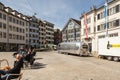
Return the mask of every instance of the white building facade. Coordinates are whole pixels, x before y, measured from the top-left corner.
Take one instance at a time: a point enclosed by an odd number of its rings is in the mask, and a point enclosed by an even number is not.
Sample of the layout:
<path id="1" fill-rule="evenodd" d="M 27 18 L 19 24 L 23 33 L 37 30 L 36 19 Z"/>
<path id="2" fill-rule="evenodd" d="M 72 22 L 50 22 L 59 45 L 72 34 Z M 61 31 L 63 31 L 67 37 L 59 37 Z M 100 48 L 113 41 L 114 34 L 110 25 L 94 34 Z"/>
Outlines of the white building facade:
<path id="1" fill-rule="evenodd" d="M 80 26 L 80 21 L 79 21 L 75 19 L 70 18 L 68 22 L 66 24 L 62 31 L 62 36 L 63 42 L 74 42 L 75 41 L 79 42 L 81 40 L 80 37 L 81 31 L 80 33 L 81 24 Z"/>
<path id="2" fill-rule="evenodd" d="M 120 13 L 120 0 L 115 0 L 108 3 L 108 9 L 107 13 L 108 11 L 107 16 L 108 14 L 107 19 L 108 19 L 107 22 L 107 26 L 108 24 L 107 28 L 107 32 L 106 30 L 105 23 L 104 10 L 104 6 L 101 7 L 97 9 L 96 18 L 96 28 L 97 26 L 96 31 L 96 44 L 98 44 L 98 39 L 103 38 L 107 37 L 106 36 L 106 31 L 108 34 L 107 36 L 110 37 L 120 37 L 120 15 L 119 17 Z M 98 51 L 98 48 L 95 50 Z"/>
<path id="3" fill-rule="evenodd" d="M 96 23 L 95 22 L 96 10 L 94 6 L 89 12 L 82 15 L 81 18 L 81 41 L 87 43 L 88 43 L 89 47 L 91 47 L 93 51 L 95 48 L 94 46 L 96 45 L 94 44 L 95 42 L 96 30 L 94 29 L 96 29 L 95 27 Z M 85 22 L 85 15 L 86 17 L 86 25 L 85 24 L 84 20 Z M 87 27 L 85 26 L 87 25 Z M 86 30 L 87 29 L 87 32 Z M 86 35 L 86 33 L 87 33 L 87 34 Z"/>
<path id="4" fill-rule="evenodd" d="M 107 13 L 108 11 L 107 16 L 107 29 L 106 31 L 105 22 L 104 9 L 104 5 L 96 9 L 97 8 L 94 8 L 87 13 L 86 14 L 88 21 L 89 22 L 89 17 L 90 19 L 90 23 L 88 23 L 87 22 L 88 28 L 88 38 L 87 40 L 83 40 L 85 39 L 85 31 L 84 18 L 82 15 L 81 20 L 81 37 L 82 41 L 85 41 L 91 44 L 93 54 L 94 53 L 98 53 L 98 46 L 99 48 L 98 43 L 99 39 L 104 38 L 106 37 L 106 32 L 107 33 L 109 34 L 107 36 L 110 37 L 120 37 L 120 15 L 119 17 L 120 13 L 120 0 L 114 0 L 110 2 L 109 1 L 107 8 L 108 8 Z"/>

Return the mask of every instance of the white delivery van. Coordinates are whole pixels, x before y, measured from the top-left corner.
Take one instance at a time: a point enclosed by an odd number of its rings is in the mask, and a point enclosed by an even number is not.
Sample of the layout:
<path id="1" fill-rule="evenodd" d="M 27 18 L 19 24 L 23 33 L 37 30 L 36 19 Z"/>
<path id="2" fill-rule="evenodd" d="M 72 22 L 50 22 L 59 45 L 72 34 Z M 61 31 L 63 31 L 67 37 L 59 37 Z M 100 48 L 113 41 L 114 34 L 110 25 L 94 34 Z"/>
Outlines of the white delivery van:
<path id="1" fill-rule="evenodd" d="M 114 37 L 108 38 L 107 36 L 106 38 L 100 39 L 98 41 L 98 54 L 100 57 L 104 57 L 108 59 L 109 60 L 119 61 L 120 59 L 120 37 Z"/>

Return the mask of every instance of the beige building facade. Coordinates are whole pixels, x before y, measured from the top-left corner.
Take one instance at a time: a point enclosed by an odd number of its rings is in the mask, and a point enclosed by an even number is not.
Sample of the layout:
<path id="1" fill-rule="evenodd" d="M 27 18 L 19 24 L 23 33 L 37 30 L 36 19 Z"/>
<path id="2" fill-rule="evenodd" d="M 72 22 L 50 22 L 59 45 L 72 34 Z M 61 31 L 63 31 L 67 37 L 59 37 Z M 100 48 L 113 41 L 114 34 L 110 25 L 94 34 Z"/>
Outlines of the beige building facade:
<path id="1" fill-rule="evenodd" d="M 17 48 L 18 47 L 20 46 L 18 45 L 27 45 L 26 41 L 28 40 L 28 35 L 27 37 L 25 36 L 29 34 L 27 32 L 29 31 L 26 31 L 28 27 L 29 26 L 25 24 L 28 24 L 28 22 L 26 18 L 27 17 L 22 14 L 16 11 L 11 9 L 12 8 L 6 7 L 1 3 L 0 4 L 0 49 L 3 50 L 7 50 L 5 49 L 12 50 L 13 50 Z"/>
<path id="2" fill-rule="evenodd" d="M 39 37 L 40 47 L 45 47 L 46 43 L 46 27 L 43 21 L 41 19 L 39 22 Z"/>
<path id="3" fill-rule="evenodd" d="M 50 22 L 46 21 L 43 21 L 35 17 L 35 16 L 34 14 L 31 18 L 31 16 L 27 16 L 23 14 L 18 12 L 19 11 L 14 10 L 9 7 L 4 6 L 1 2 L 0 5 L 0 51 L 4 51 L 8 50 L 6 51 L 18 50 L 18 49 L 21 45 L 25 45 L 27 47 L 33 47 L 37 48 L 48 45 L 52 44 L 53 46 L 54 42 L 54 24 Z"/>
<path id="4" fill-rule="evenodd" d="M 45 34 L 46 40 L 46 45 L 49 46 L 53 46 L 54 44 L 54 24 L 50 22 L 46 21 L 43 21 L 45 25 L 46 30 L 45 28 L 46 36 Z"/>

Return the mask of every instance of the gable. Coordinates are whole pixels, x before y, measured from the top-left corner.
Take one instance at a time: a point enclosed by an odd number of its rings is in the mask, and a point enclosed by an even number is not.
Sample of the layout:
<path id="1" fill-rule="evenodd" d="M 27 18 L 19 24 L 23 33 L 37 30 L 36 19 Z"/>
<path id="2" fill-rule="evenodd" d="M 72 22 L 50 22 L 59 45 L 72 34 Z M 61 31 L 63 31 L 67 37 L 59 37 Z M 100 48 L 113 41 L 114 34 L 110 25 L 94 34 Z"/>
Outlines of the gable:
<path id="1" fill-rule="evenodd" d="M 66 24 L 62 31 L 66 30 L 67 29 L 73 29 L 74 27 L 79 28 L 80 26 L 80 21 L 70 18 L 68 22 Z"/>

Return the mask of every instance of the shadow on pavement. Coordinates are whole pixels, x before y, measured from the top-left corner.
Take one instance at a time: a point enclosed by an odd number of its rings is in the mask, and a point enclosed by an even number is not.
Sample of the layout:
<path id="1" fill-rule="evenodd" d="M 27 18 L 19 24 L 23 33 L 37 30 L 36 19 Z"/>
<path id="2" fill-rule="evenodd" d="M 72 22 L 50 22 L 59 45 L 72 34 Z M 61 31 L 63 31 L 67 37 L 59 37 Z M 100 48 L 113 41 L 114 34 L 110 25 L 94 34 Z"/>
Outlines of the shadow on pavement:
<path id="1" fill-rule="evenodd" d="M 79 57 L 87 57 L 85 58 L 90 57 L 94 57 L 92 56 L 91 55 L 91 54 L 87 56 L 85 55 L 79 56 L 81 55 L 76 54 L 68 53 L 65 55 L 69 55 Z"/>
<path id="2" fill-rule="evenodd" d="M 35 62 L 31 67 L 31 69 L 36 69 L 45 68 L 46 64 L 41 63 L 37 62 Z"/>
<path id="3" fill-rule="evenodd" d="M 42 58 L 35 58 L 35 60 L 44 59 Z"/>

